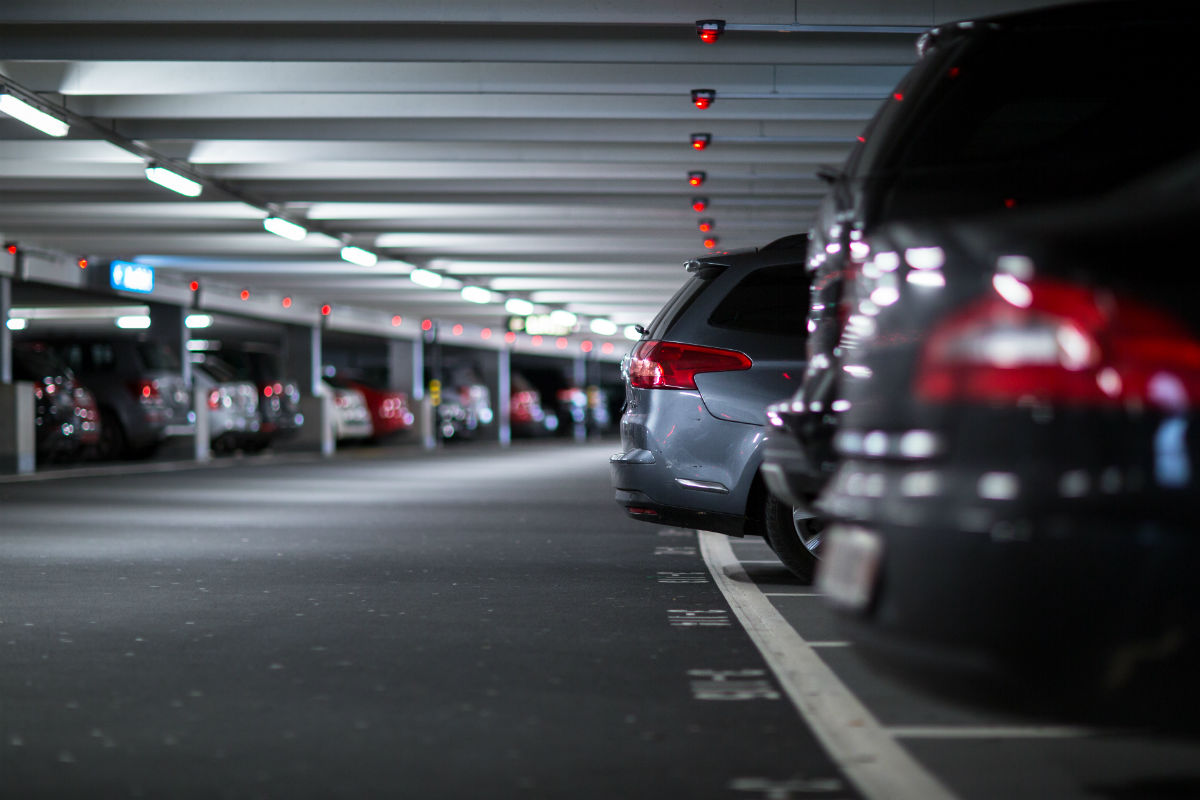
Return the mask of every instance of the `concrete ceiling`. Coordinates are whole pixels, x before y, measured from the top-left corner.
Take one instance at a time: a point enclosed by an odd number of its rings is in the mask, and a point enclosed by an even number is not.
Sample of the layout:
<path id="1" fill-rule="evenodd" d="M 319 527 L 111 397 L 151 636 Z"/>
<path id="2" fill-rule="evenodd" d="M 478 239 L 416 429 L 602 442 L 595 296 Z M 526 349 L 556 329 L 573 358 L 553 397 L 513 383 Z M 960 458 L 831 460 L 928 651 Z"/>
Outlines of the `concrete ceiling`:
<path id="1" fill-rule="evenodd" d="M 705 0 L 526 0 L 522 2 L 341 0 L 121 0 L 8 0 L 0 5 L 0 78 L 69 113 L 71 133 L 57 140 L 0 116 L 0 234 L 23 245 L 96 258 L 135 258 L 193 279 L 313 298 L 320 302 L 477 325 L 501 325 L 503 305 L 465 303 L 457 290 L 420 288 L 407 277 L 413 264 L 510 296 L 625 324 L 647 321 L 684 278 L 679 264 L 705 249 L 697 220 L 712 218 L 720 249 L 751 247 L 807 229 L 822 189 L 816 167 L 839 162 L 878 104 L 914 60 L 917 31 L 936 23 L 1045 4 L 1012 0 Z M 366 269 L 341 261 L 334 239 L 314 233 L 299 243 L 275 237 L 260 226 L 266 208 L 380 255 L 379 265 Z M 148 182 L 142 172 L 149 154 L 175 163 L 206 183 L 200 198 L 183 198 Z M 694 21 L 723 18 L 730 27 L 716 44 L 700 43 Z M 693 88 L 716 89 L 716 103 L 700 111 L 689 100 Z M 711 133 L 712 146 L 698 153 L 689 142 L 695 132 Z M 695 195 L 710 199 L 703 215 L 690 208 Z M 689 187 L 687 174 L 705 171 L 703 187 Z"/>

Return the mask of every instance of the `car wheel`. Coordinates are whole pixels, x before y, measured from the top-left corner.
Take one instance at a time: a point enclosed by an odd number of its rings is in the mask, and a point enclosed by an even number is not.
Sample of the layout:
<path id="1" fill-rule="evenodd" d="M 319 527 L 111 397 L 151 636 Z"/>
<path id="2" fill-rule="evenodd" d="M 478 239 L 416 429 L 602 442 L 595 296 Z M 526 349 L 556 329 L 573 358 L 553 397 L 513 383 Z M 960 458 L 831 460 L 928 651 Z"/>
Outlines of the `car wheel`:
<path id="1" fill-rule="evenodd" d="M 812 583 L 818 561 L 824 521 L 802 508 L 793 506 L 768 493 L 764 511 L 766 538 L 768 543 L 788 569 L 799 578 L 808 583 Z"/>
<path id="2" fill-rule="evenodd" d="M 126 441 L 123 430 L 117 417 L 113 412 L 104 408 L 100 413 L 100 436 L 96 448 L 96 457 L 101 460 L 117 460 L 124 457 L 126 450 Z"/>

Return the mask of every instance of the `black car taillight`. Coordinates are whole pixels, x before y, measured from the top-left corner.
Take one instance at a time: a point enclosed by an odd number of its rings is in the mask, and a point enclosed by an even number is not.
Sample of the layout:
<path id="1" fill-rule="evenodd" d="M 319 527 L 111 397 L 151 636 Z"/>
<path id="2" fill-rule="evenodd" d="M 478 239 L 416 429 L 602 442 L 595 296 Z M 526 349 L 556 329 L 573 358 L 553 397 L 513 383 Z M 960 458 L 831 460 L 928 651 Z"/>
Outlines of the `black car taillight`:
<path id="1" fill-rule="evenodd" d="M 702 373 L 748 370 L 752 365 L 752 360 L 742 352 L 674 342 L 646 340 L 639 343 L 631 353 L 628 369 L 630 385 L 635 388 L 658 389 L 696 389 L 695 376 Z"/>
<path id="2" fill-rule="evenodd" d="M 161 403 L 163 399 L 160 393 L 157 381 L 149 380 L 132 381 L 129 388 L 142 403 Z"/>
<path id="3" fill-rule="evenodd" d="M 1116 297 L 1090 288 L 1049 280 L 1020 281 L 1009 275 L 995 276 L 996 296 L 980 300 L 936 326 L 922 351 L 915 382 L 916 396 L 930 402 L 960 401 L 1001 403 L 1038 402 L 1071 405 L 1142 405 L 1178 410 L 1195 405 L 1200 397 L 1200 343 L 1183 324 L 1162 311 L 1132 299 Z"/>

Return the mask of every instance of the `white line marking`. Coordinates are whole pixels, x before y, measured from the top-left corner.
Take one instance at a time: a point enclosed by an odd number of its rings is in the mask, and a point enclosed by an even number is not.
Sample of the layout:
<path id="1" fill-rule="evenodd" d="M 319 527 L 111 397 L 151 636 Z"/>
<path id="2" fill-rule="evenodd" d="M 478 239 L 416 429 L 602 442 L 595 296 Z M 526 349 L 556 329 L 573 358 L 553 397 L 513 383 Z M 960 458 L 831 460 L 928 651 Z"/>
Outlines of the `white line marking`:
<path id="1" fill-rule="evenodd" d="M 823 596 L 823 593 L 817 592 L 763 592 L 763 595 L 767 597 L 819 597 Z"/>
<path id="2" fill-rule="evenodd" d="M 952 800 L 956 796 L 912 758 L 839 679 L 748 578 L 723 534 L 700 532 L 701 553 L 715 581 L 790 699 L 833 759 L 864 797 L 874 800 Z"/>
<path id="3" fill-rule="evenodd" d="M 763 560 L 740 560 L 740 564 L 750 564 L 754 565 L 765 564 L 782 566 L 782 562 L 778 559 L 765 559 Z"/>
<path id="4" fill-rule="evenodd" d="M 813 648 L 832 648 L 851 647 L 852 643 L 848 641 L 811 641 L 807 644 Z"/>
<path id="5" fill-rule="evenodd" d="M 1087 728 L 1068 726 L 963 726 L 915 725 L 913 726 L 891 726 L 886 729 L 893 737 L 903 739 L 1026 739 L 1049 738 L 1082 738 L 1095 735 L 1095 731 Z"/>

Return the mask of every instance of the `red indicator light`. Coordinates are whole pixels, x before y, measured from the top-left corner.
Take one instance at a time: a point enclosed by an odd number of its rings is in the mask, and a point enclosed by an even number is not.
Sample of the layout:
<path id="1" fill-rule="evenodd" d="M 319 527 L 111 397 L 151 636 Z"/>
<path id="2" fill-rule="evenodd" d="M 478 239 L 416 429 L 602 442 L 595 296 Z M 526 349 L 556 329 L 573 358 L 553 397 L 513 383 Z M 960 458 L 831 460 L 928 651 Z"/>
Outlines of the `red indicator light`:
<path id="1" fill-rule="evenodd" d="M 541 335 L 535 335 L 531 337 L 531 343 L 535 346 L 541 346 L 543 339 Z"/>
<path id="2" fill-rule="evenodd" d="M 691 205 L 694 211 L 698 213 L 705 211 L 708 207 L 708 198 L 700 197 L 696 197 L 692 199 Z"/>
<path id="3" fill-rule="evenodd" d="M 705 43 L 715 43 L 724 31 L 725 27 L 725 21 L 717 19 L 709 19 L 707 20 L 697 20 L 696 25 L 697 33 L 701 41 Z"/>
<path id="4" fill-rule="evenodd" d="M 961 71 L 960 67 L 954 66 L 956 67 L 951 67 L 948 73 L 948 77 L 952 79 L 956 78 L 960 75 Z"/>
<path id="5" fill-rule="evenodd" d="M 88 265 L 87 259 L 79 259 L 78 264 L 79 269 L 86 269 Z"/>
<path id="6" fill-rule="evenodd" d="M 652 516 L 656 517 L 659 515 L 657 510 L 641 507 L 632 507 L 632 506 L 625 509 L 631 514 L 643 516 Z"/>
<path id="7" fill-rule="evenodd" d="M 612 342 L 603 342 L 601 349 L 604 354 L 610 354 L 615 350 L 614 346 Z"/>
<path id="8" fill-rule="evenodd" d="M 581 343 L 580 348 L 582 352 L 587 353 L 592 351 L 594 346 L 592 342 L 586 340 Z"/>
<path id="9" fill-rule="evenodd" d="M 292 304 L 292 299 L 286 296 L 281 300 L 281 304 L 283 308 L 290 308 Z"/>
<path id="10" fill-rule="evenodd" d="M 492 330 L 489 328 L 483 328 L 480 334 L 482 339 L 486 340 L 491 338 L 492 334 Z"/>
<path id="11" fill-rule="evenodd" d="M 452 333 L 454 336 L 458 336 L 462 335 L 464 330 L 463 325 L 459 324 L 455 324 L 452 329 Z"/>
<path id="12" fill-rule="evenodd" d="M 710 133 L 693 133 L 691 136 L 691 144 L 694 149 L 698 151 L 705 150 L 711 143 L 712 137 Z"/>
<path id="13" fill-rule="evenodd" d="M 263 387 L 263 393 L 264 397 L 270 398 L 274 393 L 273 388 L 270 384 Z"/>
<path id="14" fill-rule="evenodd" d="M 433 325 L 432 321 L 429 319 L 424 319 L 421 324 L 422 331 L 429 331 L 432 329 Z"/>
<path id="15" fill-rule="evenodd" d="M 6 246 L 7 252 L 11 255 L 15 255 L 18 250 L 17 245 L 11 244 Z"/>
<path id="16" fill-rule="evenodd" d="M 710 232 L 715 226 L 715 222 L 710 219 L 701 219 L 698 226 L 700 232 L 705 233 Z"/>
<path id="17" fill-rule="evenodd" d="M 857 137 L 857 141 L 861 143 L 865 143 L 867 141 L 866 140 L 865 136 L 860 135 Z"/>
<path id="18" fill-rule="evenodd" d="M 556 347 L 559 349 L 565 349 L 568 345 L 568 340 L 564 337 L 559 337 L 556 341 Z"/>
<path id="19" fill-rule="evenodd" d="M 190 282 L 189 287 L 192 292 L 198 291 L 199 285 L 198 281 L 194 280 Z"/>
<path id="20" fill-rule="evenodd" d="M 322 315 L 326 316 L 330 315 L 331 311 L 331 306 L 325 303 L 320 310 Z"/>
<path id="21" fill-rule="evenodd" d="M 515 332 L 510 331 L 505 333 L 505 337 L 504 338 L 507 343 L 514 343 L 516 339 L 516 335 Z"/>
<path id="22" fill-rule="evenodd" d="M 394 315 L 391 320 L 392 327 L 399 327 L 402 323 L 402 317 L 399 315 Z"/>
<path id="23" fill-rule="evenodd" d="M 248 290 L 241 290 L 240 297 L 243 301 L 248 300 L 250 294 Z"/>
<path id="24" fill-rule="evenodd" d="M 712 249 L 717 246 L 718 240 L 716 237 L 711 237 L 705 239 L 703 243 L 706 249 Z"/>
<path id="25" fill-rule="evenodd" d="M 692 171 L 688 173 L 688 181 L 691 186 L 696 187 L 701 186 L 706 180 L 707 176 L 705 172 L 701 171 Z"/>
<path id="26" fill-rule="evenodd" d="M 899 102 L 903 101 L 904 97 L 902 93 L 897 92 L 893 94 L 893 98 L 897 101 Z"/>
<path id="27" fill-rule="evenodd" d="M 1009 197 L 1004 200 L 1004 206 L 1010 209 L 1016 207 L 1017 203 L 1016 199 Z"/>
<path id="28" fill-rule="evenodd" d="M 716 95 L 716 91 L 712 89 L 695 89 L 691 91 L 691 101 L 698 109 L 703 110 L 708 109 L 715 100 Z"/>

